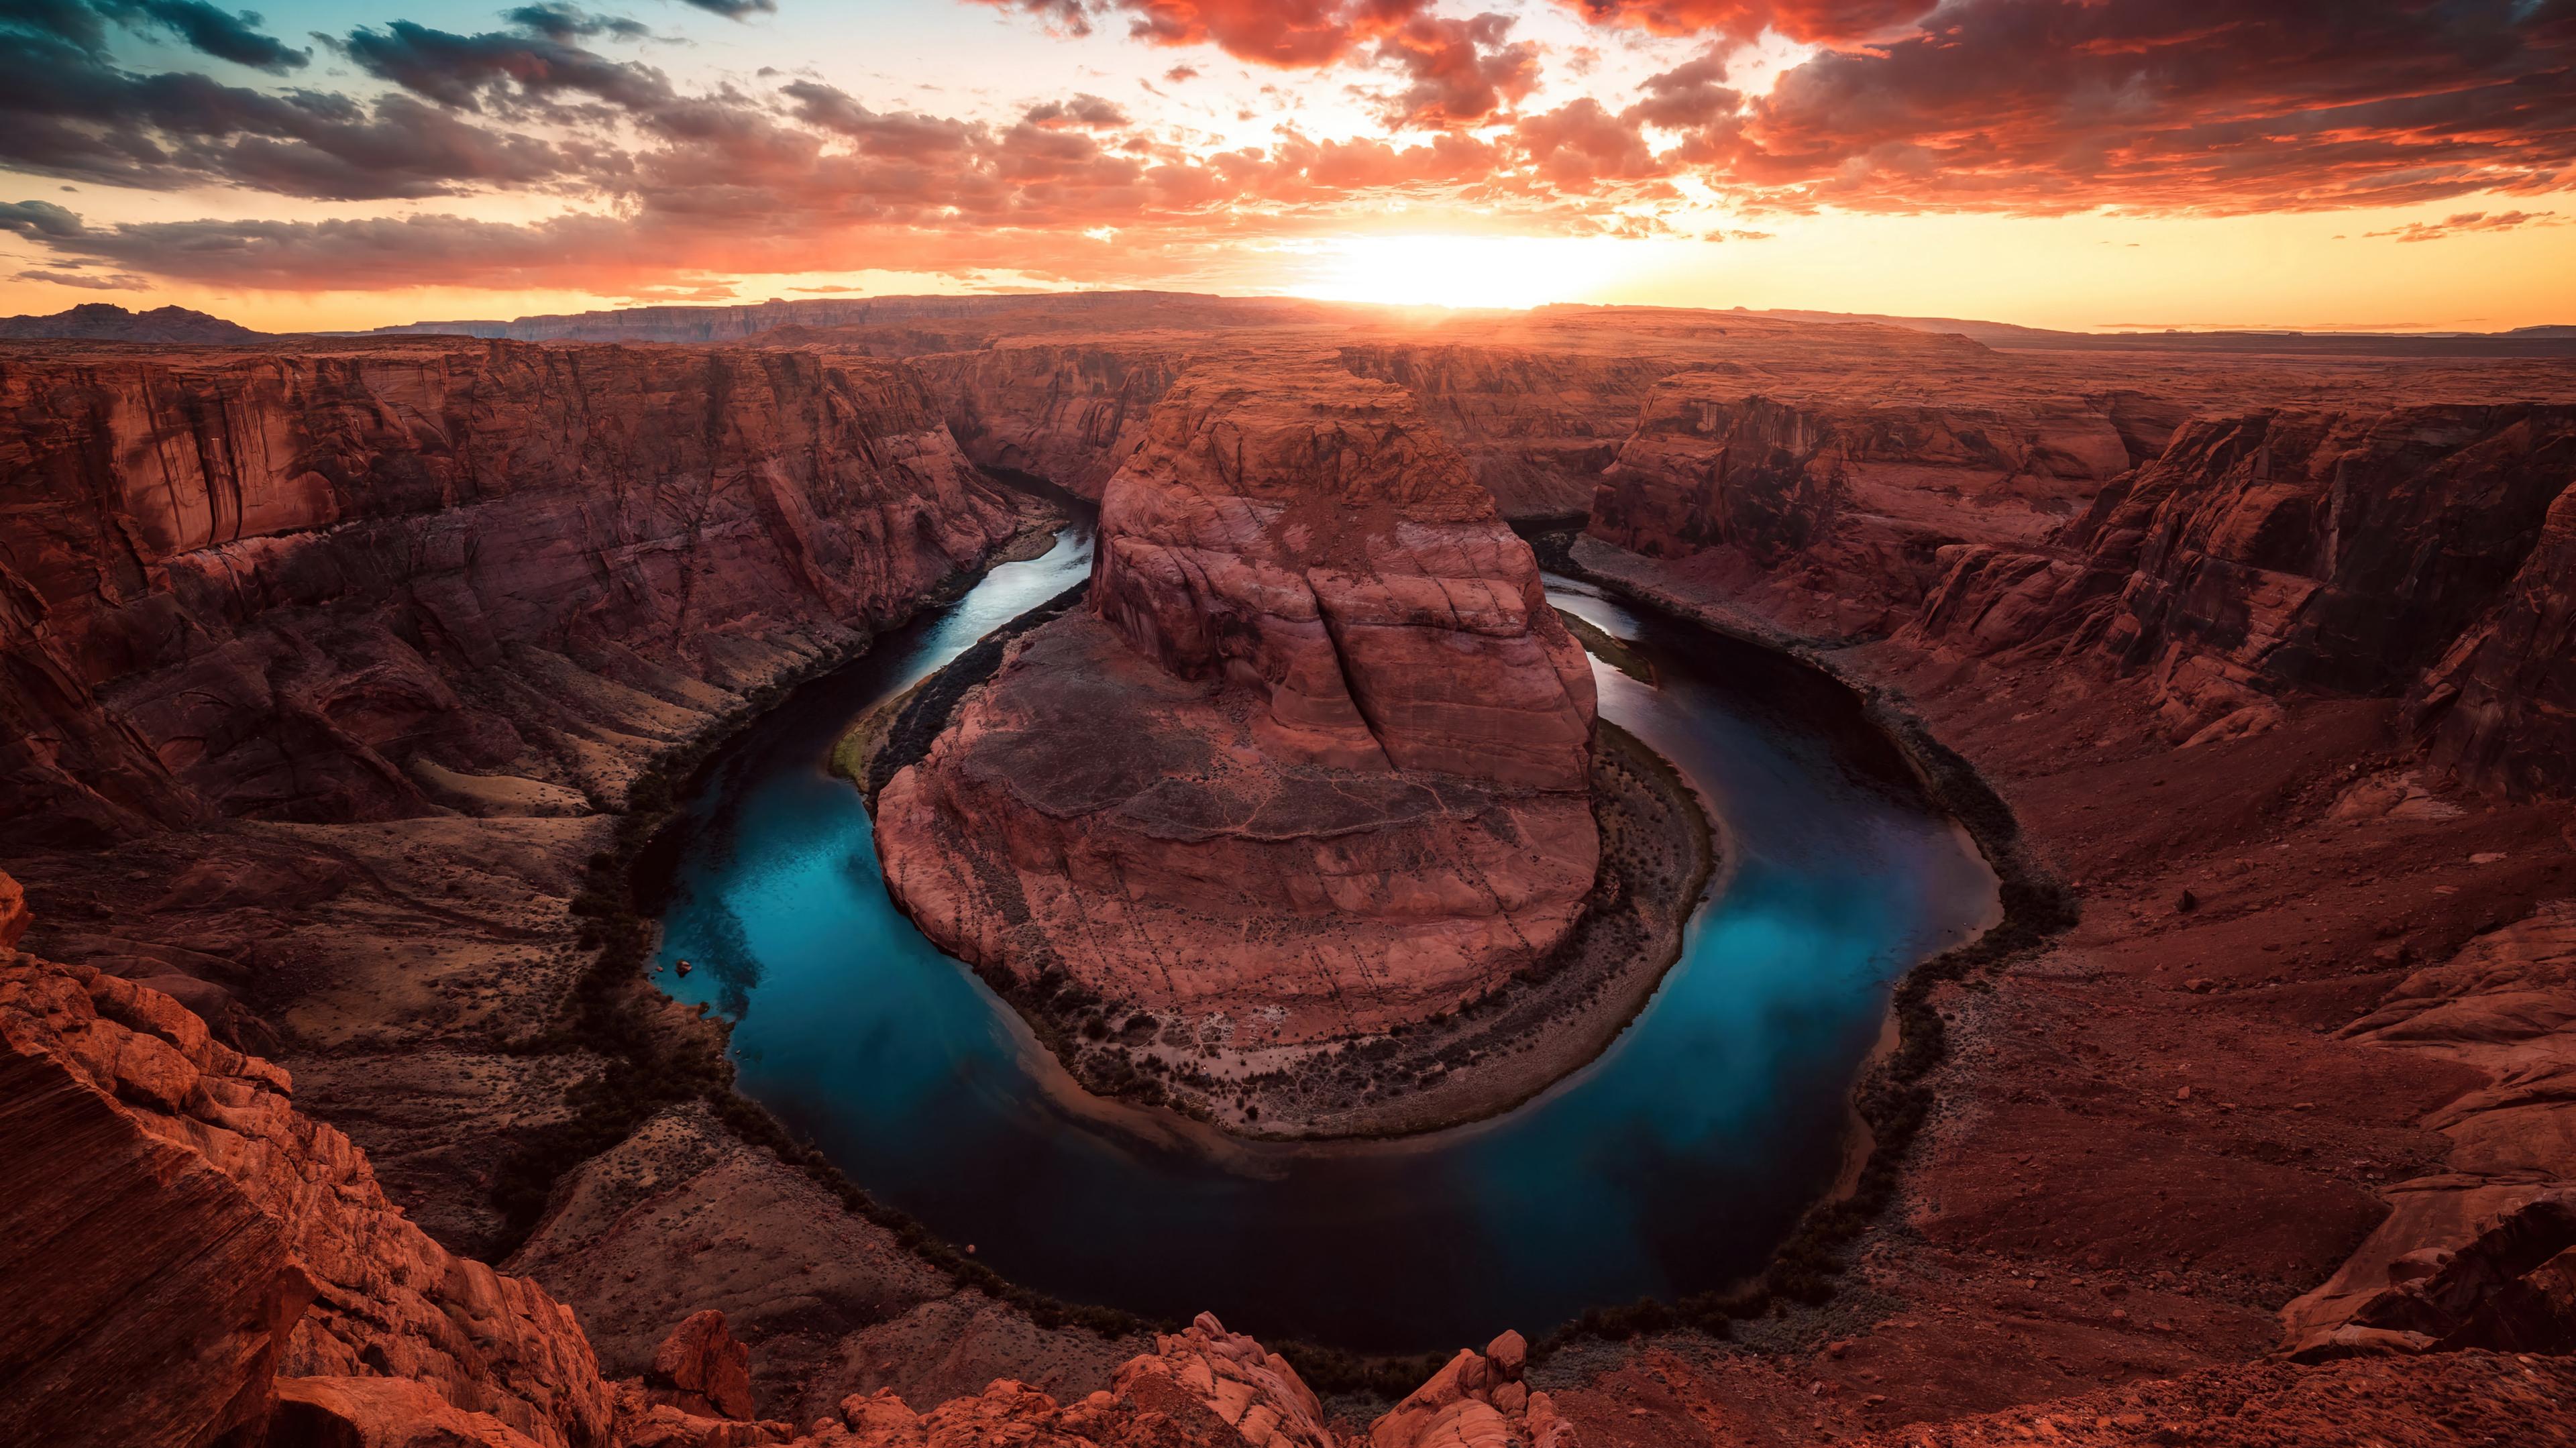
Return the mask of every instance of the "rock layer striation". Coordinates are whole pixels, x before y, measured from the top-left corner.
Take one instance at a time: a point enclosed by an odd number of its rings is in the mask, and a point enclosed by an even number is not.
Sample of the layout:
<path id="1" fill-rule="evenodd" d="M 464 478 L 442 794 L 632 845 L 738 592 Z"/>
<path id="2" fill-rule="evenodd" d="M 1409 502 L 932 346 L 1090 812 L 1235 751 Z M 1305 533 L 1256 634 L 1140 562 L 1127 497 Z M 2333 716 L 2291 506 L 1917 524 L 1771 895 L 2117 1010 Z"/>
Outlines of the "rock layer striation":
<path id="1" fill-rule="evenodd" d="M 851 643 L 1016 530 L 1017 515 L 960 453 L 908 369 L 800 353 L 445 343 L 298 346 L 263 354 L 45 351 L 0 373 L 0 472 L 9 477 L 11 522 L 0 549 L 0 808 L 50 841 L 78 844 L 222 816 L 321 821 L 415 816 L 448 807 L 521 814 L 579 811 L 584 793 L 616 794 L 651 747 L 655 710 L 698 707 Z"/>

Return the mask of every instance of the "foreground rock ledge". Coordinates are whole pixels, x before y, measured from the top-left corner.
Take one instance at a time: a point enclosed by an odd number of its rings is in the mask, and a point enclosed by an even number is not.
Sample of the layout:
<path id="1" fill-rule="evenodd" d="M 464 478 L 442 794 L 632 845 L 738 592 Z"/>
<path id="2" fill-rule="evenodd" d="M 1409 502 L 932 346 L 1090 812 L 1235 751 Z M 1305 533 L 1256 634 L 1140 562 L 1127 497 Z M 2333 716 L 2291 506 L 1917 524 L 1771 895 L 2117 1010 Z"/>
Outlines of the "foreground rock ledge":
<path id="1" fill-rule="evenodd" d="M 1587 785 L 1595 706 L 1589 663 L 1547 604 L 1534 559 L 1403 390 L 1321 366 L 1280 377 L 1207 368 L 1181 377 L 1154 411 L 1145 442 L 1107 486 L 1090 610 L 1049 623 L 1019 640 L 991 683 L 964 701 L 923 760 L 895 775 L 878 797 L 877 829 L 889 887 L 933 941 L 1011 982 L 1070 989 L 1054 1008 L 1193 1058 L 1208 1050 L 1252 1061 L 1419 1021 L 1476 997 L 1547 955 L 1580 915 L 1600 858 Z"/>

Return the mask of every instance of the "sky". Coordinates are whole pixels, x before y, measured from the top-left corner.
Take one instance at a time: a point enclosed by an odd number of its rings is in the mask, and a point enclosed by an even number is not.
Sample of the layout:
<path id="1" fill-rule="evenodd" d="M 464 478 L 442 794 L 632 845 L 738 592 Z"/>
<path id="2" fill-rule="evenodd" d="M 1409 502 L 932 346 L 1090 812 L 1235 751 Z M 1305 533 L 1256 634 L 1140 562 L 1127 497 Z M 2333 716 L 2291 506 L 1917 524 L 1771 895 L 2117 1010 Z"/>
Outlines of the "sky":
<path id="1" fill-rule="evenodd" d="M 1978 318 L 2078 329 L 2243 326 L 2471 331 L 2576 320 L 2576 0 L 902 0 L 645 0 L 601 6 L 401 0 L 233 8 L 206 0 L 0 0 L 0 315 L 88 303 L 189 306 L 276 331 L 627 306 L 919 292 L 1148 287 L 1476 307 L 1571 302 L 1800 308 Z"/>

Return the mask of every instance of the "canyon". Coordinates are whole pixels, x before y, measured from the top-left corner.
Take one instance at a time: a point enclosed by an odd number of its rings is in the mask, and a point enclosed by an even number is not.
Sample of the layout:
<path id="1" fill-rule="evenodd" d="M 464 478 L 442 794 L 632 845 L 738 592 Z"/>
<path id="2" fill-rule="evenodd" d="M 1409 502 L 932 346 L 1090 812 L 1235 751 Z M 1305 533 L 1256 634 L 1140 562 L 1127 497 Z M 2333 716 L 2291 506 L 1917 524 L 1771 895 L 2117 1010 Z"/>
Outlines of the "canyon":
<path id="1" fill-rule="evenodd" d="M 287 340 L 195 347 L 35 341 L 0 352 L 0 1016 L 9 1160 L 64 1163 L 12 1200 L 7 1428 L 28 1441 L 222 1443 L 1506 1443 L 2549 1441 L 2576 1390 L 2569 1023 L 2576 1018 L 2576 832 L 2568 814 L 2576 376 L 2551 358 L 2021 348 L 1886 324 L 1610 307 L 1453 317 L 1151 296 L 1054 305 L 1008 298 L 704 325 L 713 341 Z M 1541 530 L 1540 557 L 1633 603 L 1796 652 L 1871 700 L 1901 737 L 1992 782 L 2033 880 L 2067 892 L 2081 914 L 1919 988 L 1883 1084 L 1920 1119 L 1822 1249 L 1716 1301 L 1624 1309 L 1372 1375 L 1305 1348 L 1037 1301 L 876 1204 L 730 1088 L 722 1024 L 674 1004 L 642 973 L 621 869 L 712 739 L 1055 521 L 1019 474 L 1104 503 L 1092 597 L 1030 633 L 879 804 L 892 864 L 932 801 L 1020 870 L 1098 849 L 1196 877 L 1218 838 L 1224 889 L 1295 884 L 1258 831 L 1097 819 L 1198 768 L 1241 799 L 1311 778 L 1444 781 L 1429 809 L 1349 798 L 1410 854 L 1493 873 L 1467 817 L 1552 841 L 1516 916 L 1405 901 L 1420 922 L 1513 918 L 1534 942 L 1587 890 L 1589 677 L 1504 517 Z M 1363 1025 L 1428 1013 L 1526 957 L 1446 947 Z M 955 886 L 898 884 L 927 929 L 971 959 L 1027 947 L 968 938 L 1000 908 Z M 1073 708 L 1126 711 L 1134 757 L 1067 760 Z M 1473 658 L 1473 711 L 1421 659 Z M 1177 771 L 1166 750 L 1220 736 L 1242 748 Z M 1156 986 L 1214 1000 L 1239 981 Z"/>

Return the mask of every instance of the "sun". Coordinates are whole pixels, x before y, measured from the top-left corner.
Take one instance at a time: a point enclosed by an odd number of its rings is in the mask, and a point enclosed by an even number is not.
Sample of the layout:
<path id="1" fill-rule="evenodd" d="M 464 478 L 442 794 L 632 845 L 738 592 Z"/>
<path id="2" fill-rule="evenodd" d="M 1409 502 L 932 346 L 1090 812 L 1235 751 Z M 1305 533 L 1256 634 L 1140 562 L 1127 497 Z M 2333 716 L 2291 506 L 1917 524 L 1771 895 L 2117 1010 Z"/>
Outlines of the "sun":
<path id="1" fill-rule="evenodd" d="M 1477 309 L 1525 309 L 1550 303 L 1587 300 L 1617 273 L 1616 242 L 1598 238 L 1501 237 L 1453 234 L 1359 235 L 1320 243 L 1305 256 L 1304 278 L 1286 289 L 1290 294 L 1322 300 Z"/>

